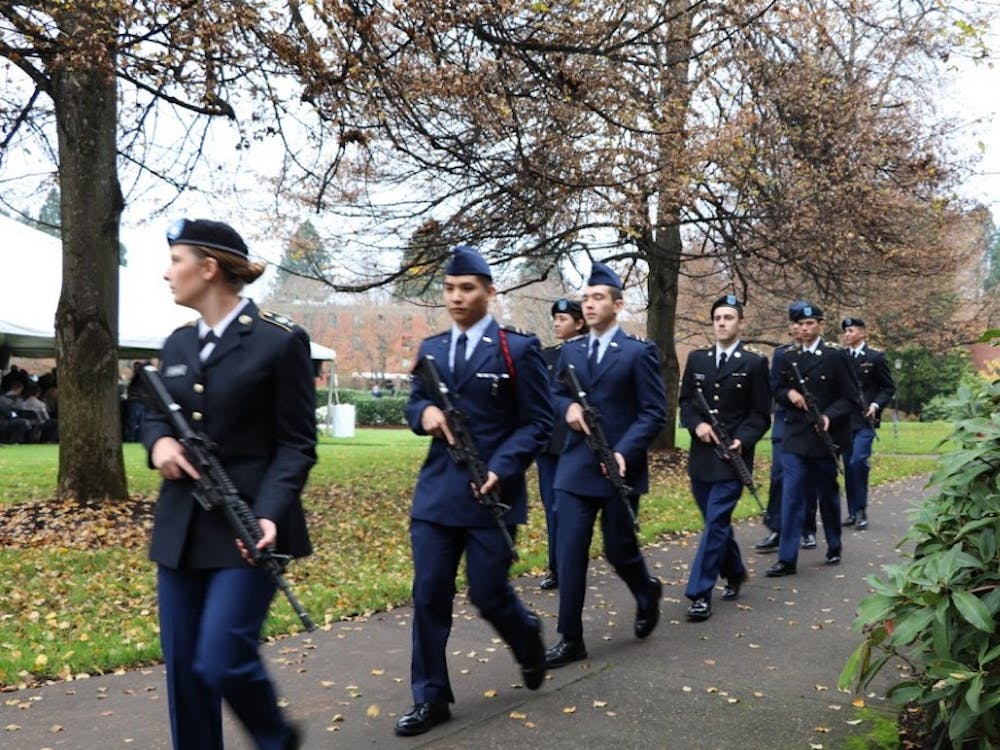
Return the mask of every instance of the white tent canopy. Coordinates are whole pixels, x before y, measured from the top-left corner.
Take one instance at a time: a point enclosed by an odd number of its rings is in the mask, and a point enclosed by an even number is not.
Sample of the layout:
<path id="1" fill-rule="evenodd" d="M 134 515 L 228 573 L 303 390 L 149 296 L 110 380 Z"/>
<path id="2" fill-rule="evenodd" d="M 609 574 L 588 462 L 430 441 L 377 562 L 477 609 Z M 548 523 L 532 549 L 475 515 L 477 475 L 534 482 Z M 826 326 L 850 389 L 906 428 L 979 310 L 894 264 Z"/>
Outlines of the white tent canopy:
<path id="1" fill-rule="evenodd" d="M 62 268 L 62 248 L 58 239 L 0 214 L 0 246 L 4 269 L 0 275 L 0 348 L 13 356 L 32 358 L 55 358 L 54 320 L 61 288 Z M 174 304 L 165 282 L 159 280 L 159 286 L 152 291 L 148 282 L 158 279 L 140 278 L 128 268 L 119 268 L 119 359 L 156 358 L 167 335 L 177 327 L 195 316 L 194 311 Z M 312 360 L 335 361 L 334 350 L 312 342 Z"/>

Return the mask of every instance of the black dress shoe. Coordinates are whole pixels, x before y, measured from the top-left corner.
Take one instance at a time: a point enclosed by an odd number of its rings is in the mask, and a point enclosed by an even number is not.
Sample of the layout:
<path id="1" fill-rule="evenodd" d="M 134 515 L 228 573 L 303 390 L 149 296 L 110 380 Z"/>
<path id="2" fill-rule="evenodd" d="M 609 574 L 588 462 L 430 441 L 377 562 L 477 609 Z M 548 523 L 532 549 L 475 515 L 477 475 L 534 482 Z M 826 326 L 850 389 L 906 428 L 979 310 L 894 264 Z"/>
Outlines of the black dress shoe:
<path id="1" fill-rule="evenodd" d="M 546 575 L 539 584 L 539 588 L 545 590 L 554 589 L 558 587 L 558 581 L 555 573 L 550 571 Z"/>
<path id="2" fill-rule="evenodd" d="M 283 750 L 299 750 L 303 745 L 303 733 L 299 726 L 290 722 L 287 728 L 287 732 L 285 740 L 283 744 Z"/>
<path id="3" fill-rule="evenodd" d="M 856 519 L 855 528 L 861 530 L 862 530 L 868 527 L 868 520 L 866 515 L 866 511 L 862 509 L 858 511 L 856 515 Z"/>
<path id="4" fill-rule="evenodd" d="M 575 640 L 562 638 L 557 645 L 549 649 L 545 653 L 546 666 L 550 669 L 558 668 L 569 664 L 575 661 L 583 660 L 587 658 L 587 652 L 583 640 Z"/>
<path id="5" fill-rule="evenodd" d="M 542 631 L 541 622 L 538 617 L 533 615 L 536 626 L 535 631 L 527 645 L 526 655 L 521 664 L 522 679 L 526 688 L 534 691 L 540 687 L 544 679 L 547 668 L 546 652 L 542 638 Z"/>
<path id="6" fill-rule="evenodd" d="M 769 553 L 777 550 L 780 545 L 780 534 L 777 532 L 772 532 L 754 546 L 755 550 L 761 553 Z"/>
<path id="7" fill-rule="evenodd" d="M 849 514 L 842 523 L 842 526 L 847 527 L 853 526 L 857 523 L 857 518 L 856 514 Z"/>
<path id="8" fill-rule="evenodd" d="M 809 550 L 810 549 L 815 549 L 817 546 L 817 542 L 815 534 L 806 534 L 802 536 L 800 547 L 803 549 Z"/>
<path id="9" fill-rule="evenodd" d="M 447 703 L 439 702 L 425 702 L 414 706 L 397 721 L 395 728 L 395 733 L 400 736 L 415 736 L 426 732 L 451 718 L 450 711 Z"/>
<path id="10" fill-rule="evenodd" d="M 841 552 L 838 550 L 834 551 L 829 551 L 826 555 L 825 564 L 830 566 L 839 565 L 841 561 Z"/>
<path id="11" fill-rule="evenodd" d="M 658 623 L 660 615 L 660 604 L 663 589 L 662 582 L 657 578 L 650 578 L 651 589 L 649 595 L 651 603 L 645 607 L 637 607 L 634 629 L 635 636 L 640 639 L 645 638 L 652 633 Z"/>
<path id="12" fill-rule="evenodd" d="M 722 594 L 722 599 L 729 601 L 737 599 L 739 596 L 742 584 L 748 579 L 745 575 L 743 578 L 727 581 Z"/>
<path id="13" fill-rule="evenodd" d="M 797 574 L 796 565 L 779 560 L 779 561 L 768 569 L 765 575 L 768 577 L 780 577 Z"/>
<path id="14" fill-rule="evenodd" d="M 687 616 L 690 621 L 703 621 L 708 619 L 712 615 L 710 601 L 705 597 L 698 597 L 687 610 Z"/>

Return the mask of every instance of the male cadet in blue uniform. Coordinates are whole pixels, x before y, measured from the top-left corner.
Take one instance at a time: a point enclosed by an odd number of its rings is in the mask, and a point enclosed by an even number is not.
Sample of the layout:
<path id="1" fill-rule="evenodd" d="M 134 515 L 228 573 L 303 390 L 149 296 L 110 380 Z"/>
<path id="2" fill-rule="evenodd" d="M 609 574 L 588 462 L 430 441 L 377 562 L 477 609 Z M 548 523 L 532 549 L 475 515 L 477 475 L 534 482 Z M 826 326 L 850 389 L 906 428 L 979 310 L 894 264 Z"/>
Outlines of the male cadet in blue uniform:
<path id="1" fill-rule="evenodd" d="M 725 295 L 712 304 L 711 314 L 716 342 L 712 347 L 690 352 L 682 379 L 679 402 L 681 423 L 691 434 L 688 468 L 694 499 L 706 524 L 690 572 L 685 596 L 692 602 L 686 614 L 691 621 L 703 621 L 711 616 L 712 591 L 720 575 L 727 580 L 722 599 L 736 600 L 747 574 L 731 525 L 732 513 L 745 487 L 733 465 L 720 457 L 717 450 L 720 441 L 696 394 L 699 389 L 732 441 L 728 447 L 741 458 L 752 473 L 755 446 L 770 425 L 771 396 L 767 358 L 741 343 L 739 336 L 743 315 L 743 306 L 734 295 Z"/>
<path id="2" fill-rule="evenodd" d="M 551 437 L 547 445 L 536 459 L 540 494 L 546 517 L 548 549 L 548 572 L 539 585 L 544 590 L 556 588 L 558 583 L 556 550 L 557 538 L 557 513 L 553 485 L 558 458 L 565 446 L 568 435 L 568 426 L 561 417 L 554 420 Z M 582 307 L 578 301 L 563 298 L 556 301 L 551 308 L 554 332 L 559 344 L 543 349 L 542 353 L 551 377 L 555 377 L 553 372 L 564 342 L 570 341 L 587 332 L 587 325 L 583 318 Z"/>
<path id="3" fill-rule="evenodd" d="M 604 263 L 595 263 L 582 298 L 583 315 L 590 329 L 588 336 L 564 345 L 556 368 L 557 382 L 554 389 L 555 414 L 571 427 L 568 443 L 559 460 L 554 484 L 559 515 L 557 548 L 560 597 L 558 627 L 562 639 L 545 654 L 550 669 L 587 658 L 582 621 L 590 547 L 595 519 L 600 512 L 605 556 L 638 602 L 633 633 L 643 639 L 653 631 L 659 620 L 662 583 L 650 574 L 638 544 L 627 507 L 615 492 L 602 466 L 584 440 L 588 431 L 581 406 L 560 376 L 572 363 L 591 406 L 599 412 L 601 423 L 622 475 L 631 490 L 630 504 L 636 513 L 639 495 L 648 491 L 648 446 L 666 423 L 666 396 L 660 369 L 659 355 L 655 344 L 624 334 L 617 322 L 618 313 L 624 308 L 622 280 Z"/>
<path id="4" fill-rule="evenodd" d="M 437 396 L 415 372 L 405 417 L 415 433 L 434 437 L 416 483 L 411 513 L 411 540 L 414 565 L 411 684 L 414 706 L 396 723 L 395 733 L 405 736 L 421 734 L 450 718 L 449 703 L 454 701 L 446 663 L 446 645 L 451 630 L 455 580 L 460 559 L 465 553 L 470 601 L 510 646 L 521 667 L 525 686 L 533 690 L 541 685 L 546 669 L 540 620 L 523 606 L 507 579 L 513 553 L 494 517 L 476 498 L 468 470 L 451 459 L 447 448 L 453 439 Z M 504 519 L 513 538 L 516 525 L 527 522 L 526 470 L 548 438 L 553 420 L 549 380 L 537 337 L 501 328 L 488 311 L 496 292 L 488 264 L 474 248 L 458 246 L 445 269 L 444 299 L 453 323 L 451 329 L 422 341 L 417 360 L 432 354 L 456 407 L 465 414 L 471 435 L 488 472 L 488 480 L 476 490 L 484 494 L 495 489 L 510 508 Z"/>
<path id="5" fill-rule="evenodd" d="M 854 367 L 861 391 L 863 413 L 855 415 L 853 436 L 849 449 L 845 453 L 844 478 L 848 512 L 843 524 L 862 530 L 868 527 L 867 507 L 870 460 L 875 432 L 880 425 L 881 413 L 890 402 L 895 392 L 895 385 L 887 360 L 882 352 L 868 346 L 866 324 L 861 318 L 847 317 L 842 320 L 842 337 Z"/>
<path id="6" fill-rule="evenodd" d="M 783 479 L 781 459 L 784 429 L 784 405 L 775 401 L 773 422 L 771 428 L 772 458 L 767 509 L 764 518 L 764 522 L 770 533 L 754 546 L 758 553 L 769 553 L 777 550 L 780 542 Z M 769 381 L 772 397 L 776 394 L 785 355 L 789 350 L 801 345 L 798 325 L 793 319 L 796 310 L 807 303 L 799 300 L 790 304 L 788 311 L 789 318 L 788 333 L 792 340 L 775 348 L 771 363 Z"/>
<path id="7" fill-rule="evenodd" d="M 766 576 L 777 577 L 796 574 L 806 497 L 811 493 L 817 493 L 827 546 L 826 565 L 840 564 L 842 554 L 839 500 L 837 484 L 838 465 L 836 456 L 831 455 L 820 431 L 827 432 L 839 450 L 850 443 L 851 415 L 861 407 L 857 399 L 857 385 L 849 359 L 844 350 L 823 340 L 821 336 L 824 317 L 821 308 L 807 304 L 793 314 L 793 320 L 799 324 L 802 345 L 785 353 L 776 399 L 785 407 L 784 442 L 782 456 L 783 479 L 782 516 L 781 529 L 794 529 L 797 533 L 782 533 L 778 552 L 778 561 L 767 570 Z M 797 366 L 819 413 L 819 423 L 814 426 L 809 420 L 805 396 L 792 364 Z"/>

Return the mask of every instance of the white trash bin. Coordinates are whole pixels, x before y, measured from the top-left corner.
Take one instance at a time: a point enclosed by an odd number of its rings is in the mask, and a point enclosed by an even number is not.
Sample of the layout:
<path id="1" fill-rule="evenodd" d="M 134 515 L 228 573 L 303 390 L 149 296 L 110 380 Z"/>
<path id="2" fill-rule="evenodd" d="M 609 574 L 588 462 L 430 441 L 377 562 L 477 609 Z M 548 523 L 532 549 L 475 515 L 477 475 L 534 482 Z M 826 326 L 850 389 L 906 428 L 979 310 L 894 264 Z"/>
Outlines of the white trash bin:
<path id="1" fill-rule="evenodd" d="M 333 415 L 332 436 L 353 438 L 355 434 L 356 407 L 351 404 L 339 404 L 332 406 Z"/>

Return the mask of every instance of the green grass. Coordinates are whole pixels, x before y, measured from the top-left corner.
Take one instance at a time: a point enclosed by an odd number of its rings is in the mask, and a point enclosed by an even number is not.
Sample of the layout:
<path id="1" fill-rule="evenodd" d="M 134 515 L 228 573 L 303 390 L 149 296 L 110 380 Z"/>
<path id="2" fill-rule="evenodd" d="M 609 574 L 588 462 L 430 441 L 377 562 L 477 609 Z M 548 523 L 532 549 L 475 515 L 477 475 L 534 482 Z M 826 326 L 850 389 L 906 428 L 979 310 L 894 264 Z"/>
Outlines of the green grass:
<path id="1" fill-rule="evenodd" d="M 0 686 L 30 684 L 35 680 L 106 671 L 158 660 L 159 649 L 155 608 L 154 568 L 143 551 L 110 545 L 97 551 L 59 547 L 0 549 Z M 354 439 L 323 438 L 318 448 L 319 460 L 310 477 L 304 497 L 316 553 L 292 566 L 288 576 L 299 596 L 318 624 L 328 624 L 353 615 L 384 610 L 408 601 L 412 574 L 408 534 L 408 513 L 413 483 L 426 451 L 427 440 L 404 430 L 358 430 Z M 52 497 L 56 491 L 57 446 L 9 446 L 0 450 L 0 505 Z M 701 520 L 690 497 L 686 474 L 680 468 L 658 477 L 641 508 L 642 539 L 650 543 L 663 534 L 701 530 Z M 873 463 L 873 484 L 931 471 L 935 444 L 949 428 L 905 423 L 897 446 L 884 437 L 876 445 L 881 453 Z M 545 528 L 532 471 L 529 525 L 519 530 L 517 543 L 521 558 L 512 573 L 540 572 L 545 565 Z M 132 495 L 154 498 L 159 476 L 148 468 L 141 445 L 125 445 L 125 458 Z M 282 596 L 278 596 L 265 630 L 270 637 L 300 629 L 300 623 Z M 763 441 L 755 474 L 765 490 L 769 467 L 770 442 Z M 749 496 L 737 507 L 736 518 L 748 518 L 758 513 Z M 677 433 L 686 446 L 686 433 Z"/>

